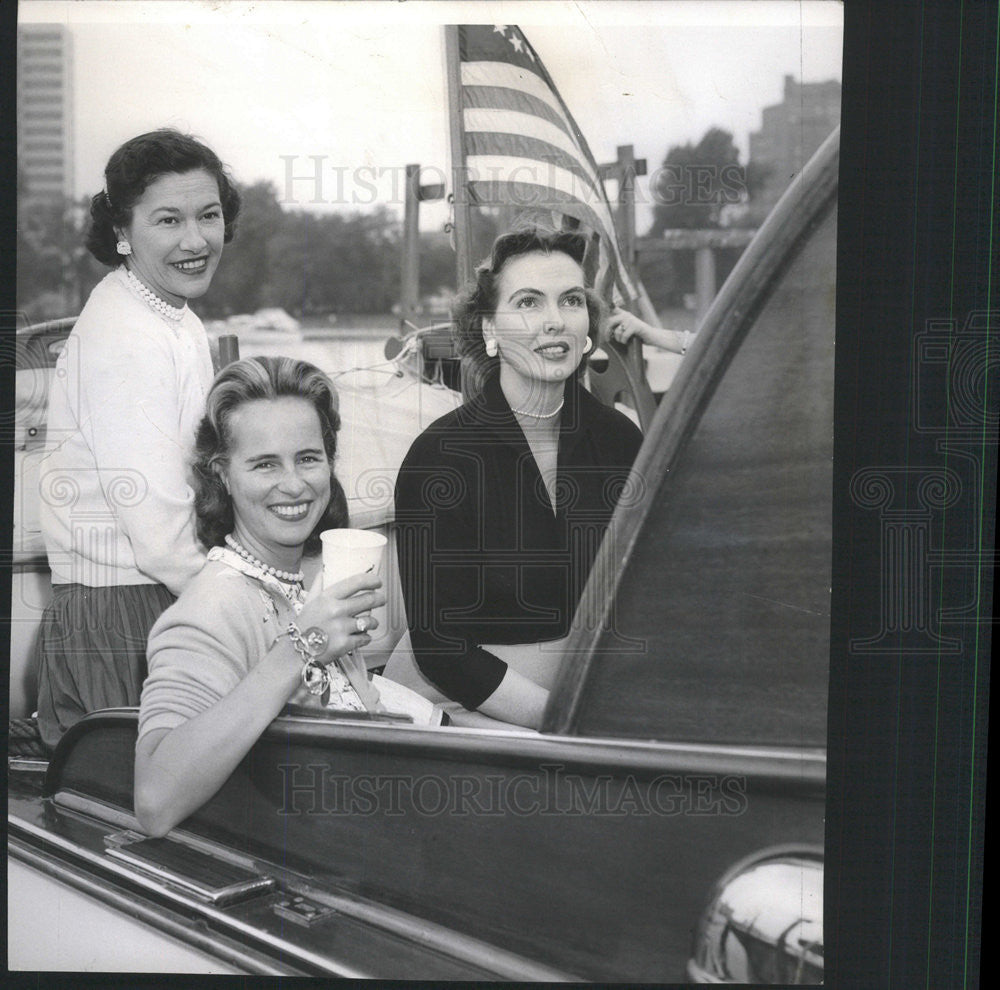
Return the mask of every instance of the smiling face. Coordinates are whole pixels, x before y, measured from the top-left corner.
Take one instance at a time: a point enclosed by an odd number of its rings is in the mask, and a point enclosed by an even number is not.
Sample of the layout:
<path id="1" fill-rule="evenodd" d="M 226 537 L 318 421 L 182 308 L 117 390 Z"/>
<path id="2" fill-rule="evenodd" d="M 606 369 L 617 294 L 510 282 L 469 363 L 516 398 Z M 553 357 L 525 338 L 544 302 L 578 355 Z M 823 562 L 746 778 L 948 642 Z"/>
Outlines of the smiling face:
<path id="1" fill-rule="evenodd" d="M 497 310 L 493 317 L 483 321 L 484 336 L 494 336 L 498 344 L 502 379 L 515 380 L 522 391 L 534 391 L 539 387 L 562 382 L 571 377 L 583 357 L 589 326 L 589 316 L 584 288 L 583 271 L 578 263 L 562 252 L 532 252 L 511 258 L 503 267 L 498 277 Z"/>
<path id="2" fill-rule="evenodd" d="M 209 172 L 200 169 L 184 173 L 168 173 L 152 181 L 132 208 L 131 222 L 119 232 L 133 249 L 126 263 L 149 289 L 172 305 L 182 306 L 187 299 L 201 297 L 209 287 L 223 250 L 225 227 L 217 181 Z"/>
<path id="3" fill-rule="evenodd" d="M 265 563 L 286 570 L 297 570 L 301 558 L 303 545 L 322 517 L 331 496 L 331 466 L 324 448 L 319 414 L 309 401 L 292 396 L 273 400 L 261 399 L 244 403 L 231 413 L 229 420 L 231 443 L 227 465 L 221 472 L 232 498 L 235 521 L 235 536 L 244 547 Z"/>

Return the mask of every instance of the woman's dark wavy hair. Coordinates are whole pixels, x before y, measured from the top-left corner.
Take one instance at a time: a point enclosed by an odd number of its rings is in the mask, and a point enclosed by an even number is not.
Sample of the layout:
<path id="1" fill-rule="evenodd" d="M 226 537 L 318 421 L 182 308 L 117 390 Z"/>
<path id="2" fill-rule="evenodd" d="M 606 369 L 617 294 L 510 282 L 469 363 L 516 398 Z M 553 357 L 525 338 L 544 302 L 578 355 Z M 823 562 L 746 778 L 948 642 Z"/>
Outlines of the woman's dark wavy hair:
<path id="1" fill-rule="evenodd" d="M 241 203 L 240 194 L 228 170 L 213 151 L 195 138 L 171 128 L 163 128 L 134 137 L 119 147 L 111 156 L 105 168 L 105 189 L 91 199 L 91 220 L 86 239 L 86 246 L 98 261 L 114 268 L 124 260 L 116 251 L 117 236 L 114 228 L 121 229 L 131 221 L 133 208 L 148 186 L 161 176 L 172 173 L 182 174 L 200 169 L 209 172 L 217 181 L 225 226 L 224 243 L 232 240 Z"/>
<path id="2" fill-rule="evenodd" d="M 480 391 L 486 378 L 495 373 L 501 359 L 486 355 L 482 321 L 495 316 L 498 303 L 499 277 L 506 263 L 513 258 L 535 252 L 550 254 L 557 252 L 564 253 L 583 268 L 589 239 L 580 232 L 552 231 L 534 225 L 503 234 L 494 241 L 490 256 L 477 267 L 474 278 L 457 297 L 452 311 L 459 352 L 465 367 L 469 391 L 474 394 Z M 589 320 L 588 334 L 597 347 L 606 311 L 602 302 L 589 286 L 585 290 Z M 586 361 L 585 357 L 577 371 L 578 376 L 582 372 Z"/>
<path id="3" fill-rule="evenodd" d="M 287 357 L 252 357 L 229 364 L 216 376 L 206 400 L 206 411 L 197 431 L 193 469 L 197 534 L 206 547 L 223 546 L 225 536 L 233 531 L 235 521 L 232 502 L 218 470 L 227 463 L 232 444 L 231 421 L 233 412 L 247 402 L 292 397 L 306 399 L 316 410 L 320 421 L 324 447 L 330 463 L 331 496 L 328 507 L 305 543 L 305 554 L 317 555 L 321 548 L 319 534 L 326 529 L 348 526 L 347 498 L 334 472 L 338 431 L 340 426 L 337 393 L 330 379 L 312 364 Z"/>

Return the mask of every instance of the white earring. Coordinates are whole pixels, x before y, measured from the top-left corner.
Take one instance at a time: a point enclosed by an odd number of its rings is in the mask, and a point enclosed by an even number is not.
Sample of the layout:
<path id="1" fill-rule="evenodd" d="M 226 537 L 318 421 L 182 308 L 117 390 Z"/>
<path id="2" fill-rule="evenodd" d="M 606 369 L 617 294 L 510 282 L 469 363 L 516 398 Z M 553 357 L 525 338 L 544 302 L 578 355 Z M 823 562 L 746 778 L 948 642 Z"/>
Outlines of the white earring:
<path id="1" fill-rule="evenodd" d="M 124 239 L 117 240 L 116 249 L 118 255 L 127 256 L 132 254 L 132 249 L 130 244 Z"/>
<path id="2" fill-rule="evenodd" d="M 583 347 L 583 353 L 584 355 L 588 354 L 592 350 L 594 345 L 592 339 L 588 336 Z"/>
<path id="3" fill-rule="evenodd" d="M 498 344 L 496 338 L 492 337 L 486 339 L 485 344 L 485 352 L 488 357 L 496 357 L 498 353 Z"/>

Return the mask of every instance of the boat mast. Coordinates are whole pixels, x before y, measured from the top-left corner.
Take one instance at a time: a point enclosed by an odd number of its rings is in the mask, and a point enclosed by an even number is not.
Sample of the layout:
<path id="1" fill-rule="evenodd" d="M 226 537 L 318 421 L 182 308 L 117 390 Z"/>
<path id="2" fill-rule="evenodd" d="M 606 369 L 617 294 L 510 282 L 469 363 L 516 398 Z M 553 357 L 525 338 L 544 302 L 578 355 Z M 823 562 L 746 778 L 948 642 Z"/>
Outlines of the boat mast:
<path id="1" fill-rule="evenodd" d="M 473 270 L 471 235 L 471 210 L 466 181 L 465 150 L 465 140 L 462 110 L 462 91 L 458 25 L 444 25 L 449 128 L 450 164 L 454 213 L 453 225 L 457 260 L 458 287 L 460 288 L 471 279 Z"/>

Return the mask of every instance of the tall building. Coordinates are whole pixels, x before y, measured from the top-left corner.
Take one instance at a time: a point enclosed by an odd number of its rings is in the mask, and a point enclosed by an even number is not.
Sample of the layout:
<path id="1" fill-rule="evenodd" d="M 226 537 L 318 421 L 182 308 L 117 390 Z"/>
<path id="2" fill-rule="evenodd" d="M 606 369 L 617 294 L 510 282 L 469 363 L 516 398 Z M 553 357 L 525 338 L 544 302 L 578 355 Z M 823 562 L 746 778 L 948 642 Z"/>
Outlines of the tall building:
<path id="1" fill-rule="evenodd" d="M 753 190 L 750 208 L 753 216 L 763 219 L 791 181 L 840 121 L 841 84 L 834 80 L 817 83 L 798 83 L 792 75 L 785 75 L 783 102 L 763 109 L 761 130 L 749 135 L 749 162 L 751 170 L 763 176 L 760 186 Z"/>
<path id="2" fill-rule="evenodd" d="M 17 109 L 17 131 L 19 190 L 26 199 L 53 199 L 74 194 L 72 85 L 72 36 L 63 25 L 34 24 L 18 26 L 17 60 L 18 82 Z"/>

